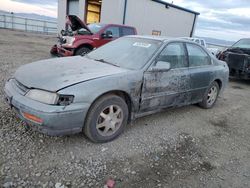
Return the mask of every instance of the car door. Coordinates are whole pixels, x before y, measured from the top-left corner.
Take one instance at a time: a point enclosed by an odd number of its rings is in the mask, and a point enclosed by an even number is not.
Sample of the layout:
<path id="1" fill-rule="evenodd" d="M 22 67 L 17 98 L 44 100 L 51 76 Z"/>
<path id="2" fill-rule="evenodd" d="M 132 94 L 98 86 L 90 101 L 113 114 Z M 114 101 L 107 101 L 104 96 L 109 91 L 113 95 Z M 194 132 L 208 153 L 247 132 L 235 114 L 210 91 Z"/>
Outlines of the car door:
<path id="1" fill-rule="evenodd" d="M 174 42 L 167 45 L 159 55 L 156 59 L 154 64 L 144 73 L 144 77 L 141 98 L 140 111 L 143 112 L 150 111 L 162 108 L 173 106 L 180 106 L 189 102 L 189 97 L 186 93 L 189 89 L 189 76 L 187 58 L 185 49 L 183 43 L 179 42 Z M 158 62 L 162 63 L 167 61 L 170 65 L 170 70 L 158 70 L 153 67 L 157 67 Z"/>
<path id="2" fill-rule="evenodd" d="M 208 54 L 203 48 L 198 45 L 190 43 L 186 44 L 188 55 L 189 66 L 190 80 L 190 92 L 192 104 L 200 101 L 203 97 L 212 80 L 213 71 L 213 67 L 212 63 L 211 58 Z"/>
<path id="3" fill-rule="evenodd" d="M 105 33 L 110 32 L 112 33 L 112 37 L 105 37 L 101 36 L 102 39 L 99 41 L 100 43 L 99 47 L 100 46 L 101 46 L 116 39 L 120 37 L 120 28 L 117 26 L 109 26 L 104 30 L 103 34 L 107 34 Z"/>

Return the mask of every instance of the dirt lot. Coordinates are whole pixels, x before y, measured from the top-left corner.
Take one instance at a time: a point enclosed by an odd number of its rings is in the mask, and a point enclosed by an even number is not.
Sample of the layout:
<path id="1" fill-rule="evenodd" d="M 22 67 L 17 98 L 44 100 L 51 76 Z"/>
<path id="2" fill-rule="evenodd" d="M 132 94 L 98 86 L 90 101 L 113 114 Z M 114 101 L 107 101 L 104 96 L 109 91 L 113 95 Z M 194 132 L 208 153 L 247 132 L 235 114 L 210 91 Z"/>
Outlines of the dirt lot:
<path id="1" fill-rule="evenodd" d="M 231 81 L 225 92 L 220 98 L 214 109 L 210 110 L 203 110 L 196 106 L 191 106 L 168 110 L 164 112 L 139 119 L 127 127 L 124 133 L 115 141 L 105 144 L 94 144 L 87 140 L 83 134 L 61 137 L 50 137 L 25 129 L 22 123 L 16 118 L 3 99 L 3 91 L 4 83 L 19 66 L 34 61 L 51 57 L 48 50 L 55 40 L 51 37 L 6 30 L 0 30 L 0 166 L 0 186 L 9 187 L 104 187 L 106 179 L 115 179 L 116 187 L 144 188 L 161 187 L 250 187 L 250 83 L 236 80 Z"/>

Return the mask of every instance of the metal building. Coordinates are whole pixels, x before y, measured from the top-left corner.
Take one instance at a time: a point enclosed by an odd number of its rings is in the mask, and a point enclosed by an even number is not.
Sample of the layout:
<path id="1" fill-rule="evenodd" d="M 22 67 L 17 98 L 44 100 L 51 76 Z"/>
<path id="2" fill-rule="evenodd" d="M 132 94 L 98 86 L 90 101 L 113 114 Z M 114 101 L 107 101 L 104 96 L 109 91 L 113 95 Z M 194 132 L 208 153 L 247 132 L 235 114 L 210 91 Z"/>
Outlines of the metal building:
<path id="1" fill-rule="evenodd" d="M 58 30 L 65 28 L 65 16 L 71 14 L 76 15 L 87 23 L 91 23 L 98 22 L 104 23 L 123 24 L 136 27 L 138 31 L 138 34 L 147 35 L 158 35 L 176 37 L 186 37 L 193 36 L 197 19 L 199 13 L 173 4 L 168 3 L 162 0 L 58 0 Z"/>

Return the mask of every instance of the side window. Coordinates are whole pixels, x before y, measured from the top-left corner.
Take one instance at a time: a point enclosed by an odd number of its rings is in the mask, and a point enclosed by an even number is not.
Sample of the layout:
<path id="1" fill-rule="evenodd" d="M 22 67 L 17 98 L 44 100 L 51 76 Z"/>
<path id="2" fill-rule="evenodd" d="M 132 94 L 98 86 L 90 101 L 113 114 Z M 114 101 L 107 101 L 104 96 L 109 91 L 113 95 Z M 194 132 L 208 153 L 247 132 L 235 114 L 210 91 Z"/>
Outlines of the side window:
<path id="1" fill-rule="evenodd" d="M 122 36 L 132 35 L 136 34 L 135 33 L 133 28 L 121 27 Z"/>
<path id="2" fill-rule="evenodd" d="M 113 38 L 119 38 L 120 36 L 119 27 L 108 27 L 105 31 L 105 32 L 110 31 L 112 32 Z"/>
<path id="3" fill-rule="evenodd" d="M 201 40 L 201 45 L 205 47 L 205 43 L 204 40 Z"/>
<path id="4" fill-rule="evenodd" d="M 187 63 L 185 59 L 185 54 L 184 45 L 181 43 L 170 43 L 172 44 L 168 44 L 166 48 L 162 51 L 158 58 L 158 61 L 162 61 L 169 62 L 171 65 L 171 69 L 186 67 L 187 67 Z"/>
<path id="5" fill-rule="evenodd" d="M 200 44 L 200 43 L 199 39 L 195 39 L 195 41 L 193 42 Z"/>
<path id="6" fill-rule="evenodd" d="M 190 67 L 203 66 L 210 65 L 211 63 L 210 58 L 206 52 L 200 47 L 196 45 L 192 44 L 187 44 L 187 47 L 189 59 L 189 65 Z"/>

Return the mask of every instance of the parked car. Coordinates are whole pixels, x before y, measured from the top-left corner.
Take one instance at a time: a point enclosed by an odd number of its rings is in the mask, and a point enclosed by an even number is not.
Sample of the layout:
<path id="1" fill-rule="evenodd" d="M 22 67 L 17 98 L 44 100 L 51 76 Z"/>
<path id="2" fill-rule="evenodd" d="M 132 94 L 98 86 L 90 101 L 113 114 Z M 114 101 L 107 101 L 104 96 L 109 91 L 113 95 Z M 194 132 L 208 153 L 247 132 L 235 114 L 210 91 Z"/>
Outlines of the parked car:
<path id="1" fill-rule="evenodd" d="M 114 41 L 95 50 L 83 57 L 79 56 L 44 60 L 22 66 L 17 70 L 12 78 L 7 81 L 5 88 L 6 101 L 17 113 L 19 117 L 29 124 L 32 128 L 49 135 L 62 135 L 76 133 L 83 131 L 88 138 L 95 142 L 105 142 L 113 140 L 122 133 L 128 122 L 136 118 L 160 111 L 166 108 L 195 104 L 207 109 L 214 106 L 218 96 L 223 90 L 227 84 L 229 71 L 226 63 L 218 60 L 208 53 L 206 49 L 195 43 L 184 40 L 145 36 L 127 36 Z"/>
<path id="2" fill-rule="evenodd" d="M 208 51 L 214 55 L 216 55 L 218 52 L 219 51 L 218 48 L 213 48 L 215 47 L 212 48 L 207 46 L 207 44 L 205 40 L 200 38 L 193 38 L 189 37 L 191 38 L 187 37 L 182 38 L 188 40 L 189 40 L 194 42 L 208 49 Z"/>
<path id="3" fill-rule="evenodd" d="M 65 56 L 84 55 L 88 53 L 94 49 L 99 47 L 103 45 L 120 37 L 128 35 L 136 35 L 137 33 L 136 29 L 133 27 L 123 25 L 111 24 L 91 24 L 87 25 L 76 16 L 74 15 L 68 15 L 67 18 L 67 24 L 68 29 L 66 31 L 62 30 L 59 39 L 58 44 L 54 45 L 51 50 L 51 55 Z"/>
<path id="4" fill-rule="evenodd" d="M 250 38 L 245 38 L 247 39 L 242 39 L 237 42 L 229 48 L 224 51 L 220 52 L 217 56 L 218 59 L 224 61 L 226 61 L 229 67 L 230 71 L 230 76 L 231 76 L 243 79 L 250 79 Z"/>
<path id="5" fill-rule="evenodd" d="M 206 41 L 203 39 L 197 38 L 187 37 L 183 37 L 183 39 L 189 40 L 199 44 L 202 46 L 206 48 L 207 46 Z"/>

